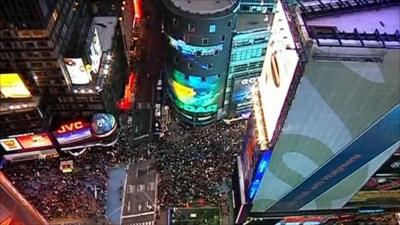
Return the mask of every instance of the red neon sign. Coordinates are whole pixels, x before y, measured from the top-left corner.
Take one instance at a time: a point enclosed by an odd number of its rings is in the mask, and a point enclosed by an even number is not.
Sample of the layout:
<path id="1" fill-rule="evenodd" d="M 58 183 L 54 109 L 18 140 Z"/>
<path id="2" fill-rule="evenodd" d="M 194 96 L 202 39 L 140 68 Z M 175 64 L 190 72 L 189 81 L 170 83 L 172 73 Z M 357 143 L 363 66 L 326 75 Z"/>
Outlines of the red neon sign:
<path id="1" fill-rule="evenodd" d="M 135 14 L 135 18 L 140 19 L 142 16 L 141 5 L 141 1 L 139 0 L 133 0 Z"/>
<path id="2" fill-rule="evenodd" d="M 137 79 L 136 75 L 132 72 L 131 71 L 128 82 L 125 87 L 125 91 L 124 96 L 117 104 L 117 107 L 121 110 L 130 110 L 133 106 L 133 99 L 136 86 L 136 79 Z"/>
<path id="3" fill-rule="evenodd" d="M 62 133 L 69 132 L 75 130 L 80 129 L 84 127 L 84 122 L 82 121 L 75 121 L 77 122 L 72 122 L 61 125 L 59 129 L 57 129 L 56 133 Z"/>

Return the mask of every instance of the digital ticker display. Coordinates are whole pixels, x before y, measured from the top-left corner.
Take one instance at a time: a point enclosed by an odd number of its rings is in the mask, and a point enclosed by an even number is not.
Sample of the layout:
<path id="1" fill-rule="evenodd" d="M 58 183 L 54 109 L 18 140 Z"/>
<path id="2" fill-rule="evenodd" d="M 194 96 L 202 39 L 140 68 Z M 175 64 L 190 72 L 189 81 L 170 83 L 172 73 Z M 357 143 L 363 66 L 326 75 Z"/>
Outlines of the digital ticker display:
<path id="1" fill-rule="evenodd" d="M 220 98 L 222 94 L 222 80 L 216 75 L 203 78 L 199 76 L 191 75 L 186 76 L 182 73 L 174 69 L 169 83 L 173 97 L 177 106 L 182 109 L 189 112 L 198 113 L 212 113 L 218 111 L 218 103 Z"/>

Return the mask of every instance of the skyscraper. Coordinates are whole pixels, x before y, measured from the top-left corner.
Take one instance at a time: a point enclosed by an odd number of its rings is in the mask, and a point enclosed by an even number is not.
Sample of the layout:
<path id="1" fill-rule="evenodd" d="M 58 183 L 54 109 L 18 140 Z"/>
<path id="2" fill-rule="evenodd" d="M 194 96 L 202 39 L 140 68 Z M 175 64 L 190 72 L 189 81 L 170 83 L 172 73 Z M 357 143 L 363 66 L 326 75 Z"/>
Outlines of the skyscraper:
<path id="1" fill-rule="evenodd" d="M 164 0 L 165 10 L 164 22 L 167 41 L 169 45 L 167 63 L 167 76 L 166 81 L 170 98 L 181 119 L 192 124 L 207 124 L 217 119 L 219 111 L 223 103 L 224 92 L 224 88 L 226 84 L 227 70 L 229 62 L 232 37 L 232 32 L 236 23 L 236 12 L 240 1 L 222 0 L 224 1 L 188 1 Z"/>
<path id="2" fill-rule="evenodd" d="M 0 1 L 0 135 L 5 135 L 44 129 L 48 129 L 54 120 L 61 118 L 72 118 L 78 116 L 90 116 L 94 112 L 109 111 L 115 113 L 115 103 L 122 95 L 122 91 L 126 78 L 126 61 L 125 56 L 120 56 L 120 52 L 124 53 L 116 16 L 113 28 L 98 21 L 93 24 L 93 16 L 87 1 L 73 0 L 54 1 L 50 0 L 36 0 L 32 1 L 22 0 L 13 1 L 12 0 Z M 104 36 L 115 41 L 108 45 L 108 40 Z"/>
<path id="3" fill-rule="evenodd" d="M 250 174 L 251 183 L 246 193 L 249 204 L 250 218 L 268 218 L 292 215 L 332 214 L 348 210 L 353 212 L 366 204 L 354 204 L 360 197 L 352 198 L 400 146 L 400 92 L 400 69 L 396 66 L 400 60 L 399 18 L 400 18 L 398 1 L 390 1 L 380 4 L 370 1 L 357 4 L 349 1 L 340 1 L 328 4 L 320 1 L 309 1 L 292 9 L 279 2 L 272 26 L 272 33 L 266 56 L 263 73 L 260 79 L 258 92 L 260 109 L 256 113 L 258 142 L 260 151 L 254 172 Z M 389 208 L 398 207 L 398 203 L 378 200 L 367 206 Z"/>

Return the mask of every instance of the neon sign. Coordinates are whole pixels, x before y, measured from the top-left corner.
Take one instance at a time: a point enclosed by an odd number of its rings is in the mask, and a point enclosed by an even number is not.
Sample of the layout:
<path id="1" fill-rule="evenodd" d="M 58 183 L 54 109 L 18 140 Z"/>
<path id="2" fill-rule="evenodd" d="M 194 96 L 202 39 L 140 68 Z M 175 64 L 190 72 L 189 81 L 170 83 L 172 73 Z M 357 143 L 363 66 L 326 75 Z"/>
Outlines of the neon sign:
<path id="1" fill-rule="evenodd" d="M 83 121 L 75 121 L 77 122 L 73 122 L 61 125 L 59 129 L 55 132 L 58 133 L 63 133 L 72 131 L 83 128 L 84 126 Z"/>
<path id="2" fill-rule="evenodd" d="M 260 160 L 258 164 L 256 172 L 253 180 L 250 186 L 248 195 L 250 199 L 253 199 L 259 188 L 263 177 L 269 166 L 269 163 L 272 155 L 272 151 L 270 150 L 268 150 L 263 152 Z"/>

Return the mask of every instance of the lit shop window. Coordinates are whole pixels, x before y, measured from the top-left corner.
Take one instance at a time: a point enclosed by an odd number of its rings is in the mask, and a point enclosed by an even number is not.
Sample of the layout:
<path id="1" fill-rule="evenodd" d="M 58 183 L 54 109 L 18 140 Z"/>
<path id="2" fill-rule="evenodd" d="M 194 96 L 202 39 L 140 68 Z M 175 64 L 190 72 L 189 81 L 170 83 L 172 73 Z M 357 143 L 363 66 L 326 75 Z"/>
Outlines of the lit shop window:
<path id="1" fill-rule="evenodd" d="M 9 98 L 24 98 L 31 97 L 31 94 L 20 77 L 21 76 L 17 73 L 11 73 L 7 74 L 0 74 L 0 90 L 1 94 L 0 97 Z"/>

